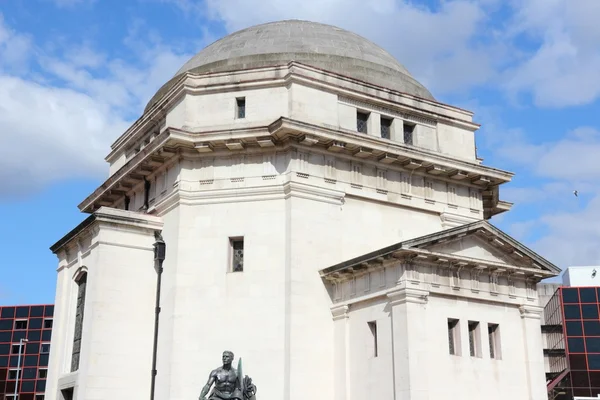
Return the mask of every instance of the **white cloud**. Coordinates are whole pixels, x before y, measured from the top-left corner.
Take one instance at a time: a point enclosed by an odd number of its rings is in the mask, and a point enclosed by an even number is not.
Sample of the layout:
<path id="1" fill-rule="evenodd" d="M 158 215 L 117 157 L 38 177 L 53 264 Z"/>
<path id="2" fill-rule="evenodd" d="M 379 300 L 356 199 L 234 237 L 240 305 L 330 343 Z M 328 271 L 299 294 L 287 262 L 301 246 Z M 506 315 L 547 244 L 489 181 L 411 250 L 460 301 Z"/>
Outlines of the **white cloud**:
<path id="1" fill-rule="evenodd" d="M 0 105 L 0 162 L 1 196 L 18 195 L 34 191 L 55 181 L 76 177 L 106 177 L 108 168 L 104 160 L 110 145 L 139 115 L 154 92 L 173 75 L 189 56 L 176 53 L 168 47 L 155 43 L 148 45 L 140 41 L 133 43 L 131 50 L 137 52 L 139 63 L 134 65 L 97 52 L 88 44 L 55 46 L 50 53 L 40 50 L 26 35 L 15 32 L 5 25 L 0 15 Z M 35 52 L 37 64 L 30 63 Z"/>

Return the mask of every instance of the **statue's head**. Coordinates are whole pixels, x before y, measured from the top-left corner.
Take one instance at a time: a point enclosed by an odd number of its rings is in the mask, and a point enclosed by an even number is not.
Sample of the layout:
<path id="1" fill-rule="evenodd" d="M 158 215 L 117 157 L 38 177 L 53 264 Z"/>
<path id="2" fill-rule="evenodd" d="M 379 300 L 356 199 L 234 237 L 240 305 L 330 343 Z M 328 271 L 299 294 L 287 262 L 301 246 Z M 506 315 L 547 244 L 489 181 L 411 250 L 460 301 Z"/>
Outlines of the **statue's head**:
<path id="1" fill-rule="evenodd" d="M 224 365 L 231 364 L 233 361 L 234 357 L 234 353 L 230 351 L 224 351 L 222 356 L 222 360 Z"/>

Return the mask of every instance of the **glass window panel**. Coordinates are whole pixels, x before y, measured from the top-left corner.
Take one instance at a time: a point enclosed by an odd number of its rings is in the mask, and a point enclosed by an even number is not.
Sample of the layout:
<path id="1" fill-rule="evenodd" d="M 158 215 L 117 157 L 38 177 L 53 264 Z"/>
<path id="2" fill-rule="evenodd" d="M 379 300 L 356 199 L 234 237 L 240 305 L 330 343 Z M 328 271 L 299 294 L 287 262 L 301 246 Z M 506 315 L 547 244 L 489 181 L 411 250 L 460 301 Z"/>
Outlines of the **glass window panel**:
<path id="1" fill-rule="evenodd" d="M 39 343 L 35 343 L 29 342 L 26 346 L 26 354 L 38 354 L 40 349 L 40 345 Z"/>
<path id="2" fill-rule="evenodd" d="M 12 332 L 10 331 L 0 331 L 0 343 L 5 342 L 11 342 L 12 334 Z"/>
<path id="3" fill-rule="evenodd" d="M 586 371 L 576 371 L 571 374 L 572 382 L 573 387 L 589 387 L 589 381 L 588 372 Z"/>
<path id="4" fill-rule="evenodd" d="M 578 303 L 579 299 L 578 290 L 574 288 L 566 288 L 562 289 L 563 302 L 566 303 Z"/>
<path id="5" fill-rule="evenodd" d="M 14 331 L 12 337 L 12 341 L 15 342 L 19 342 L 21 338 L 22 339 L 26 337 L 26 331 Z"/>
<path id="6" fill-rule="evenodd" d="M 597 303 L 596 293 L 596 289 L 594 288 L 582 288 L 578 290 L 580 291 L 580 297 L 581 303 Z"/>
<path id="7" fill-rule="evenodd" d="M 40 341 L 41 337 L 41 331 L 39 330 L 35 330 L 33 331 L 29 331 L 27 335 L 28 340 L 31 341 Z"/>
<path id="8" fill-rule="evenodd" d="M 45 307 L 45 311 L 44 316 L 48 317 L 52 317 L 54 312 L 54 306 L 52 305 Z"/>
<path id="9" fill-rule="evenodd" d="M 585 339 L 586 343 L 586 351 L 589 353 L 600 353 L 600 337 L 590 337 L 592 338 L 587 338 Z"/>
<path id="10" fill-rule="evenodd" d="M 0 321 L 0 330 L 12 330 L 13 328 L 13 320 L 9 319 L 3 319 L 1 320 Z"/>
<path id="11" fill-rule="evenodd" d="M 9 366 L 12 367 L 17 367 L 18 363 L 18 356 L 12 356 L 10 357 Z"/>
<path id="12" fill-rule="evenodd" d="M 0 367 L 7 367 L 8 365 L 8 356 L 0 356 Z"/>
<path id="13" fill-rule="evenodd" d="M 573 392 L 574 396 L 589 397 L 591 396 L 591 390 L 588 388 L 573 388 Z"/>
<path id="14" fill-rule="evenodd" d="M 24 368 L 23 371 L 23 379 L 35 379 L 36 377 L 37 368 Z"/>
<path id="15" fill-rule="evenodd" d="M 581 310 L 583 319 L 598 319 L 598 305 L 596 304 L 584 304 L 581 306 Z"/>
<path id="16" fill-rule="evenodd" d="M 28 329 L 41 329 L 42 327 L 43 319 L 41 318 L 30 318 L 29 322 L 29 326 Z"/>
<path id="17" fill-rule="evenodd" d="M 369 113 L 357 112 L 357 131 L 363 133 L 368 133 L 368 125 Z"/>
<path id="18" fill-rule="evenodd" d="M 19 318 L 25 318 L 29 317 L 29 307 L 17 307 L 16 312 L 16 317 Z"/>
<path id="19" fill-rule="evenodd" d="M 36 391 L 39 392 L 44 392 L 46 388 L 46 380 L 38 380 L 37 382 Z"/>
<path id="20" fill-rule="evenodd" d="M 584 331 L 586 336 L 600 336 L 600 322 L 598 321 L 585 321 L 583 322 L 584 326 Z"/>
<path id="21" fill-rule="evenodd" d="M 44 306 L 32 306 L 30 310 L 30 317 L 43 317 L 44 311 Z"/>
<path id="22" fill-rule="evenodd" d="M 1 312 L 0 315 L 1 318 L 14 318 L 15 314 L 15 308 L 13 307 L 3 307 Z"/>
<path id="23" fill-rule="evenodd" d="M 25 358 L 24 363 L 25 366 L 37 366 L 38 362 L 38 356 L 36 355 L 28 355 L 23 358 Z"/>
<path id="24" fill-rule="evenodd" d="M 50 341 L 51 339 L 51 330 L 45 330 L 42 332 L 42 336 L 41 340 L 44 341 Z"/>
<path id="25" fill-rule="evenodd" d="M 25 380 L 21 382 L 21 392 L 34 392 L 35 390 L 35 380 Z"/>
<path id="26" fill-rule="evenodd" d="M 600 372 L 591 372 L 589 373 L 590 379 L 590 384 L 592 387 L 596 387 L 600 388 Z"/>
<path id="27" fill-rule="evenodd" d="M 590 370 L 600 370 L 600 354 L 591 354 L 587 356 L 588 360 L 588 366 Z"/>
<path id="28" fill-rule="evenodd" d="M 570 322 L 566 322 L 567 334 L 569 336 L 583 336 L 582 322 L 578 321 L 568 321 Z"/>
<path id="29" fill-rule="evenodd" d="M 385 118 L 381 117 L 381 137 L 386 139 L 390 139 L 391 133 L 391 127 L 393 119 Z"/>
<path id="30" fill-rule="evenodd" d="M 48 361 L 49 355 L 47 354 L 41 354 L 39 360 L 39 365 L 42 366 L 48 366 Z"/>
<path id="31" fill-rule="evenodd" d="M 585 355 L 581 354 L 583 355 L 569 355 L 569 363 L 571 370 L 587 370 L 587 365 Z"/>
<path id="32" fill-rule="evenodd" d="M 8 355 L 10 354 L 11 346 L 13 345 L 9 344 L 0 344 L 0 355 Z"/>
<path id="33" fill-rule="evenodd" d="M 585 351 L 584 342 L 583 338 L 568 338 L 568 351 L 571 353 L 584 353 Z"/>
<path id="34" fill-rule="evenodd" d="M 580 305 L 565 305 L 564 307 L 565 319 L 568 320 L 581 319 Z"/>

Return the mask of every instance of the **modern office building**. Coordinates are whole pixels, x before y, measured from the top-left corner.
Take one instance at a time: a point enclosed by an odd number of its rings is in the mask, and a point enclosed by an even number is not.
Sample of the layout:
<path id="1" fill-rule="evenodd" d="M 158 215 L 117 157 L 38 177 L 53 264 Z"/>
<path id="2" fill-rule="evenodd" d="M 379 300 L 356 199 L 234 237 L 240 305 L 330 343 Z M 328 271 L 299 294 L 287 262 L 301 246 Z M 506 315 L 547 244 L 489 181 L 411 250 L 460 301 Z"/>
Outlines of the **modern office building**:
<path id="1" fill-rule="evenodd" d="M 52 333 L 54 305 L 22 305 L 20 306 L 0 306 L 0 391 L 1 399 L 20 400 L 41 400 L 45 399 L 46 381 L 48 372 L 50 345 Z"/>
<path id="2" fill-rule="evenodd" d="M 108 156 L 108 178 L 79 205 L 89 216 L 50 248 L 58 257 L 55 321 L 47 389 L 47 399 L 146 399 L 183 400 L 198 398 L 212 370 L 219 366 L 223 350 L 232 350 L 258 388 L 258 400 L 363 400 L 376 399 L 547 400 L 537 283 L 561 272 L 556 266 L 492 225 L 489 220 L 512 206 L 500 198 L 500 188 L 513 174 L 484 164 L 476 154 L 475 133 L 479 128 L 471 112 L 439 101 L 384 49 L 355 34 L 333 26 L 303 21 L 281 21 L 251 27 L 218 40 L 195 55 L 153 96 L 140 118 L 115 141 Z M 157 277 L 154 248 L 161 249 L 167 244 L 160 290 L 160 322 L 155 332 Z M 156 360 L 156 376 L 150 373 Z"/>
<path id="3" fill-rule="evenodd" d="M 549 400 L 567 400 L 592 397 L 597 398 L 600 394 L 600 280 L 597 276 L 597 267 L 568 267 L 562 275 L 562 284 L 543 284 L 538 286 L 538 292 L 546 292 L 546 297 L 540 296 L 541 304 L 545 305 L 542 322 L 542 333 L 544 337 L 544 350 L 548 388 Z"/>

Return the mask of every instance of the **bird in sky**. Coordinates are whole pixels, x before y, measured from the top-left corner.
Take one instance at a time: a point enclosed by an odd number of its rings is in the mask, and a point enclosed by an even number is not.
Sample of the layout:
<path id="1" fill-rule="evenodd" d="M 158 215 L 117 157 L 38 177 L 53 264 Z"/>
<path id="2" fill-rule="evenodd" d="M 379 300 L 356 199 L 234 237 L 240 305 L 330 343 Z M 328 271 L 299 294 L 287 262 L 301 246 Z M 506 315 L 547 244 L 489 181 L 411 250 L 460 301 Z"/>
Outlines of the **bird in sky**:
<path id="1" fill-rule="evenodd" d="M 578 197 L 578 191 L 576 190 L 574 192 L 573 190 L 573 194 L 576 196 L 574 197 Z"/>

